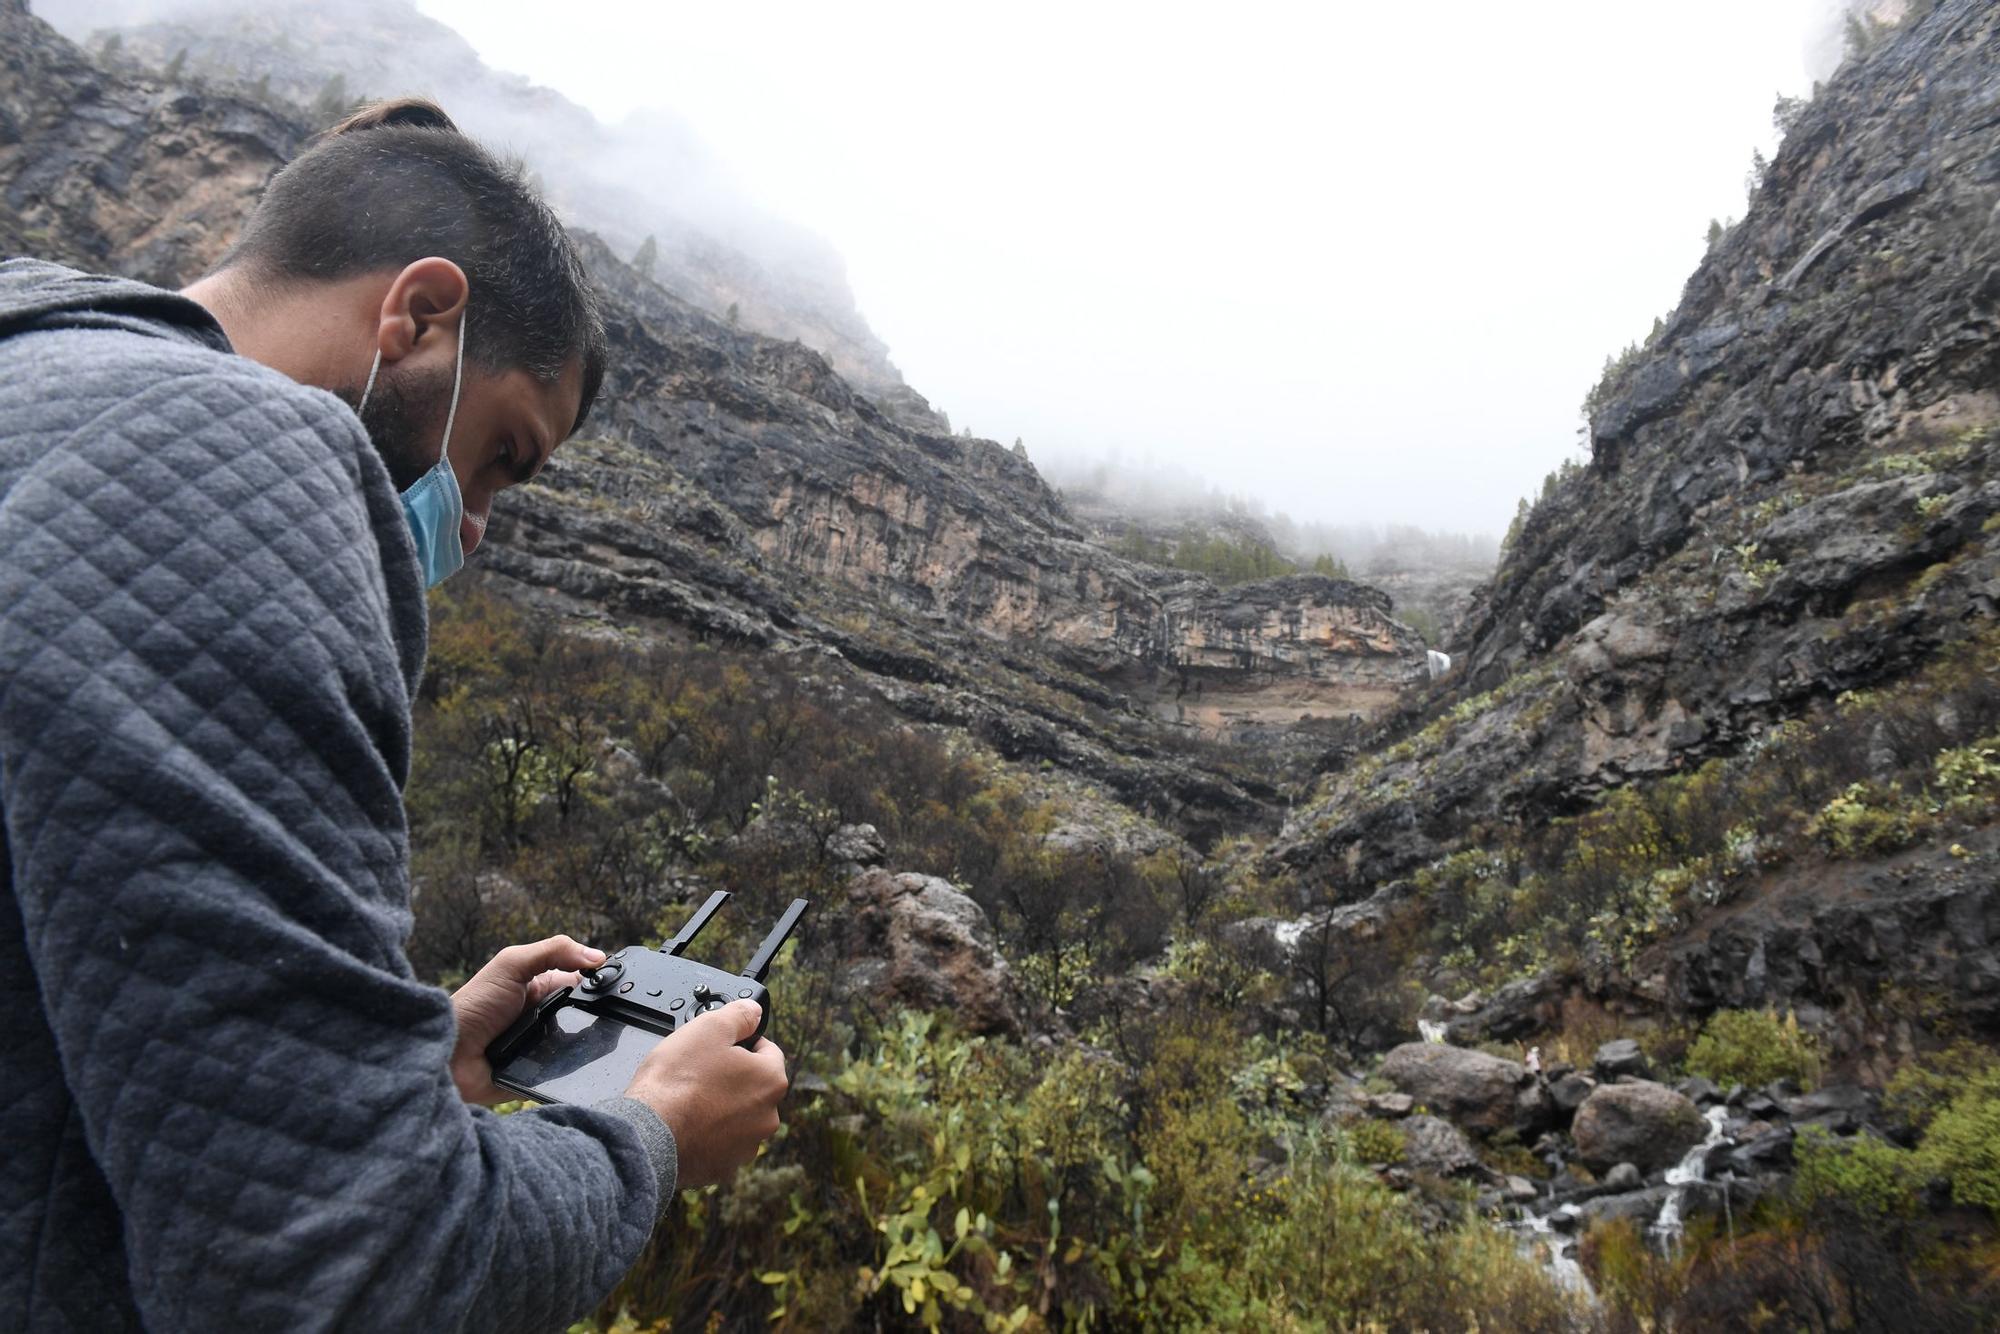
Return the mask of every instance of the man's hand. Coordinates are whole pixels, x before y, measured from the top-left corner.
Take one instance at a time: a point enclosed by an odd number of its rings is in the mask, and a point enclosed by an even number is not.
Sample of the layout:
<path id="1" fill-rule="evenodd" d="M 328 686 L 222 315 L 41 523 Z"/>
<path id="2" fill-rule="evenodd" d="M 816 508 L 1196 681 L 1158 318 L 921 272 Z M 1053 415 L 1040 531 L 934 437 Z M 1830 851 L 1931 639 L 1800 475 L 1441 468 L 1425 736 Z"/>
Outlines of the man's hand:
<path id="1" fill-rule="evenodd" d="M 789 1085 L 782 1051 L 768 1039 L 760 1039 L 752 1051 L 734 1045 L 756 1031 L 761 1009 L 755 1001 L 739 1000 L 696 1018 L 660 1042 L 639 1067 L 625 1093 L 652 1106 L 673 1132 L 678 1155 L 680 1187 L 689 1189 L 724 1181 L 755 1156 L 758 1146 L 776 1132 L 779 1122 L 777 1107 Z"/>
<path id="2" fill-rule="evenodd" d="M 577 969 L 595 967 L 606 958 L 602 951 L 582 945 L 564 934 L 533 943 L 505 948 L 451 996 L 457 1019 L 458 1038 L 451 1061 L 451 1074 L 464 1101 L 489 1105 L 520 1096 L 495 1086 L 486 1049 L 528 1010 L 562 986 L 578 984 Z"/>

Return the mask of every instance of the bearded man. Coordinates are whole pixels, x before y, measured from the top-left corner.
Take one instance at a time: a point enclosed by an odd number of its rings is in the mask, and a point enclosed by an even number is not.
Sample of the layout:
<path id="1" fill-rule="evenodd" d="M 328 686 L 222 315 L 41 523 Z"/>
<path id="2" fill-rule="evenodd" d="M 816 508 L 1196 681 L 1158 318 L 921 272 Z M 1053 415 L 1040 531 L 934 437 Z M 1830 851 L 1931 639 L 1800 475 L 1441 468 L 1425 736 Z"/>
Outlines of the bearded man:
<path id="1" fill-rule="evenodd" d="M 534 476 L 587 416 L 604 372 L 605 329 L 574 245 L 519 168 L 500 165 L 431 104 L 408 100 L 365 108 L 278 173 L 219 269 L 179 293 L 21 259 L 0 265 L 0 798 L 8 911 L 0 911 L 0 1064 L 9 1080 L 0 1108 L 0 1326 L 23 1329 L 549 1329 L 587 1314 L 636 1259 L 675 1189 L 723 1180 L 774 1131 L 787 1076 L 775 1045 L 738 1048 L 759 1022 L 754 1001 L 708 1013 L 661 1042 L 621 1099 L 498 1116 L 485 1047 L 530 1005 L 604 956 L 564 936 L 506 950 L 452 997 L 412 973 L 409 854 L 402 794 L 426 635 L 425 593 L 476 549 L 497 494 Z"/>

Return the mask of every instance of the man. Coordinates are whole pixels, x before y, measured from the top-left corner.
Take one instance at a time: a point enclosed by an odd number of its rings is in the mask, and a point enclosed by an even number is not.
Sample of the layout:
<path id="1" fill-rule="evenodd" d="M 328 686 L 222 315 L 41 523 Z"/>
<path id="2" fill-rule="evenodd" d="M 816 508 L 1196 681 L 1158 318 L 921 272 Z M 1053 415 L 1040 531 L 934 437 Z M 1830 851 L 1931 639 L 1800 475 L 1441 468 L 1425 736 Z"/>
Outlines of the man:
<path id="1" fill-rule="evenodd" d="M 0 791 L 8 894 L 0 919 L 0 1164 L 0 1327 L 38 1329 L 546 1329 L 585 1314 L 633 1263 L 674 1189 L 723 1180 L 775 1130 L 786 1077 L 777 1047 L 737 1048 L 758 1017 L 748 1002 L 705 1015 L 661 1043 L 621 1100 L 498 1115 L 484 1047 L 531 1003 L 603 956 L 563 936 L 505 951 L 452 998 L 416 980 L 403 951 L 411 921 L 403 784 L 426 632 L 424 592 L 477 546 L 496 493 L 533 476 L 586 416 L 604 368 L 602 323 L 570 239 L 518 172 L 501 168 L 428 103 L 370 107 L 281 171 L 219 270 L 180 294 L 25 260 L 0 266 Z"/>

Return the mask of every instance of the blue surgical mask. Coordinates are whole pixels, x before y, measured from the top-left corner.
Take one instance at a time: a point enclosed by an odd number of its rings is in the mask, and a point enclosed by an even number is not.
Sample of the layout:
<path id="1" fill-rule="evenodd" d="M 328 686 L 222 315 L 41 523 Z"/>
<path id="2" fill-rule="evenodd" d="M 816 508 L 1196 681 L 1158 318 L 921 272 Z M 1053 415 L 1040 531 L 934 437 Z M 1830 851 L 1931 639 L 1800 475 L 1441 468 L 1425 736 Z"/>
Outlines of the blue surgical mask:
<path id="1" fill-rule="evenodd" d="M 461 386 L 464 344 L 464 315 L 462 311 L 456 354 L 452 394 L 438 462 L 399 496 L 423 567 L 428 588 L 437 585 L 463 567 L 464 556 L 460 525 L 464 516 L 462 495 L 449 461 L 449 445 Z M 378 347 L 356 414 L 364 410 L 380 367 L 381 353 Z"/>

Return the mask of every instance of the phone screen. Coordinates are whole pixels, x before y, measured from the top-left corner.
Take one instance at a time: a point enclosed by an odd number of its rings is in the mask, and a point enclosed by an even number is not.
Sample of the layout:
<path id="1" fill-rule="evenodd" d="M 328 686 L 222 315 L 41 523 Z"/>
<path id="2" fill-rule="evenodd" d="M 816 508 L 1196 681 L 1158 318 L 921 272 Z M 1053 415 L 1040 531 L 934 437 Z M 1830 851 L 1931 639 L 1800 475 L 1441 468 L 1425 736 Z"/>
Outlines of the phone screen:
<path id="1" fill-rule="evenodd" d="M 622 1096 L 643 1059 L 662 1038 L 661 1034 L 563 1004 L 550 1011 L 496 1071 L 496 1081 L 545 1102 L 591 1103 Z"/>

